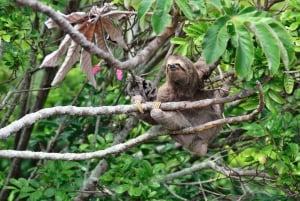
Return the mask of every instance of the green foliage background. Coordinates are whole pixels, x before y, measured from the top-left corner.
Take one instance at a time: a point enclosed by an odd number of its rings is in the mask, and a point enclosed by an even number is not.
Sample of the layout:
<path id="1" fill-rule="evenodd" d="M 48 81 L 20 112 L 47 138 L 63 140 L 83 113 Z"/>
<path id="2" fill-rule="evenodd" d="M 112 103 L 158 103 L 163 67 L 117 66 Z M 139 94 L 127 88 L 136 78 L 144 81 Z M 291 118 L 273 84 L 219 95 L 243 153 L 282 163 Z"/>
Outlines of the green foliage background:
<path id="1" fill-rule="evenodd" d="M 120 10 L 131 9 L 137 11 L 137 18 L 141 30 L 146 30 L 139 39 L 144 40 L 163 31 L 172 22 L 171 9 L 178 11 L 180 20 L 185 22 L 182 34 L 169 40 L 175 45 L 175 52 L 195 60 L 201 53 L 209 64 L 221 58 L 221 69 L 223 73 L 235 71 L 237 77 L 231 91 L 236 94 L 244 89 L 255 88 L 255 83 L 258 79 L 263 84 L 265 107 L 255 120 L 223 127 L 223 131 L 215 141 L 218 146 L 209 150 L 208 156 L 196 159 L 184 150 L 174 148 L 174 142 L 167 136 L 157 138 L 123 153 L 107 157 L 109 168 L 99 179 L 99 185 L 109 188 L 115 192 L 114 196 L 108 196 L 104 198 L 95 198 L 91 200 L 175 200 L 173 192 L 188 200 L 205 200 L 199 189 L 205 189 L 205 195 L 208 200 L 235 200 L 244 195 L 243 200 L 296 200 L 300 193 L 300 152 L 299 148 L 300 136 L 300 91 L 299 86 L 300 64 L 300 15 L 300 3 L 296 0 L 282 1 L 269 7 L 263 7 L 256 2 L 223 0 L 214 0 L 210 1 L 194 0 L 185 1 L 181 0 L 114 0 Z M 59 31 L 51 31 L 46 29 L 43 24 L 47 17 L 28 8 L 19 6 L 9 0 L 2 0 L 0 4 L 0 44 L 1 48 L 0 61 L 0 98 L 1 104 L 0 119 L 4 119 L 12 105 L 17 104 L 7 123 L 20 118 L 22 110 L 20 102 L 14 103 L 12 98 L 6 103 L 3 98 L 13 91 L 12 97 L 16 97 L 19 83 L 28 75 L 32 75 L 30 105 L 37 99 L 37 91 L 43 78 L 44 69 L 37 69 L 46 54 L 56 49 L 61 37 L 57 38 Z M 5 180 L 10 169 L 11 159 L 0 159 L 0 187 L 10 190 L 8 200 L 22 199 L 27 200 L 71 200 L 82 185 L 86 176 L 99 161 L 97 158 L 89 161 L 45 161 L 41 163 L 35 160 L 23 160 L 19 177 L 10 179 L 10 185 L 4 186 Z M 89 117 L 73 117 L 59 116 L 40 121 L 35 124 L 27 149 L 36 151 L 45 150 L 49 141 L 55 134 L 59 127 L 63 124 L 63 129 L 54 146 L 53 152 L 88 152 L 107 148 L 111 146 L 115 136 L 125 127 L 128 116 L 124 115 Z M 123 72 L 125 77 L 120 81 L 116 79 L 115 70 L 102 66 L 96 77 L 100 89 L 95 89 L 87 83 L 81 70 L 76 65 L 60 85 L 51 89 L 43 107 L 51 107 L 59 105 L 92 106 L 126 104 L 131 103 L 124 92 L 127 72 Z M 168 182 L 164 185 L 158 181 L 169 174 L 193 166 L 209 157 L 219 158 L 219 162 L 229 167 L 263 170 L 271 176 L 272 180 L 252 177 L 234 179 L 225 176 L 211 169 L 201 170 Z M 255 96 L 234 104 L 226 104 L 225 109 L 225 116 L 248 114 L 257 107 L 258 100 Z M 130 131 L 128 139 L 143 134 L 150 126 L 145 123 L 140 123 Z M 63 12 L 68 1 L 57 1 L 43 0 L 54 9 Z M 0 141 L 0 149 L 13 149 L 15 137 Z M 242 129 L 243 133 L 234 143 L 227 141 L 230 132 Z M 80 9 L 86 11 L 94 4 L 102 2 L 81 1 Z M 153 79 L 161 66 L 162 62 L 153 66 L 148 77 Z M 209 181 L 200 186 L 191 182 Z M 136 73 L 143 70 L 146 66 L 138 66 Z M 114 47 L 115 54 L 123 50 Z M 162 145 L 162 149 L 157 152 L 156 148 Z M 95 65 L 99 59 L 94 58 Z"/>

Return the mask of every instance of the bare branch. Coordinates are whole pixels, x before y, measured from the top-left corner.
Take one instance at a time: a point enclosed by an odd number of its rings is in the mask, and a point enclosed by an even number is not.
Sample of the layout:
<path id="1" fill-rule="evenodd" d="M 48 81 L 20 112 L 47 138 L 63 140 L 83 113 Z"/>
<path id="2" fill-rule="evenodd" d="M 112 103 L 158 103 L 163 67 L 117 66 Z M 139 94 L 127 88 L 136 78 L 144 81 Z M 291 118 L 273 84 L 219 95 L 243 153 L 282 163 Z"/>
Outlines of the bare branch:
<path id="1" fill-rule="evenodd" d="M 113 114 L 123 114 L 127 113 L 138 112 L 138 108 L 134 105 L 119 105 L 117 106 L 88 107 L 64 106 L 60 106 L 49 108 L 42 109 L 36 112 L 28 114 L 21 118 L 13 122 L 7 126 L 0 129 L 0 139 L 7 138 L 15 132 L 26 126 L 33 125 L 36 121 L 47 118 L 56 115 L 86 116 L 110 115 Z M 161 110 L 177 110 L 207 107 L 208 106 L 214 104 L 219 104 L 229 102 L 243 98 L 248 97 L 254 94 L 254 90 L 249 90 L 238 94 L 222 98 L 206 99 L 193 102 L 188 101 L 178 102 L 170 102 L 161 104 Z M 148 102 L 142 105 L 143 111 L 150 111 L 153 107 L 154 102 Z M 225 122 L 228 123 L 233 123 L 231 122 Z M 223 119 L 220 120 L 223 121 Z"/>
<path id="2" fill-rule="evenodd" d="M 97 151 L 88 153 L 53 153 L 39 152 L 27 151 L 5 150 L 0 150 L 0 157 L 5 158 L 13 158 L 36 159 L 40 159 L 61 160 L 69 160 L 67 161 L 76 160 L 86 160 L 94 158 L 102 158 L 108 155 L 115 154 L 122 152 L 138 145 L 153 137 L 159 136 L 164 134 L 166 130 L 160 129 L 158 128 L 160 127 L 152 127 L 148 132 L 136 138 L 128 140 L 127 142 L 115 145 L 104 150 Z"/>
<path id="3" fill-rule="evenodd" d="M 232 177 L 249 176 L 253 176 L 271 179 L 271 177 L 266 173 L 262 171 L 256 170 L 247 170 L 239 168 L 231 168 L 218 165 L 217 163 L 211 160 L 207 160 L 193 166 L 168 175 L 163 179 L 159 180 L 159 182 L 164 183 L 171 180 L 191 174 L 200 170 L 207 169 L 212 169 L 228 177 Z"/>

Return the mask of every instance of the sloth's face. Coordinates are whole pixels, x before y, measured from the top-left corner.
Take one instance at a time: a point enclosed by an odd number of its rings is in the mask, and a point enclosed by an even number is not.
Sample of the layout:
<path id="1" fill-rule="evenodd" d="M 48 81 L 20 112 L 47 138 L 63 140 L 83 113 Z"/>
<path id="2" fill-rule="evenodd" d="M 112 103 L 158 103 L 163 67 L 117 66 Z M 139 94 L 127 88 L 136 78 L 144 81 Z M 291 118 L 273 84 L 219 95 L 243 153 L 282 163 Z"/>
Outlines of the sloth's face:
<path id="1" fill-rule="evenodd" d="M 180 85 L 185 85 L 187 84 L 189 80 L 190 70 L 188 64 L 178 56 L 169 56 L 166 63 L 166 70 L 167 76 L 170 81 Z"/>

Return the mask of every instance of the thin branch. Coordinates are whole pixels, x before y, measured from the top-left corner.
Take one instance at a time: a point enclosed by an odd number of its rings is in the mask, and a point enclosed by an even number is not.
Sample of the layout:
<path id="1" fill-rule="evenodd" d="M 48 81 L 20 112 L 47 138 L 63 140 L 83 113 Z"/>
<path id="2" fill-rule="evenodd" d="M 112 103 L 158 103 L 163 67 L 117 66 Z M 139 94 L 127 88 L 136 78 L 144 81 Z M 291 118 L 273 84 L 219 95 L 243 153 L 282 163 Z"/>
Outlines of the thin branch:
<path id="1" fill-rule="evenodd" d="M 63 106 L 57 106 L 55 107 L 42 109 L 36 112 L 28 114 L 23 117 L 0 129 L 0 140 L 8 137 L 22 128 L 33 124 L 37 121 L 43 119 L 48 118 L 55 115 L 60 115 L 83 116 L 94 116 L 103 115 L 120 114 L 131 113 L 139 111 L 136 105 L 120 105 L 116 106 L 89 107 Z M 213 104 L 219 104 L 229 102 L 243 98 L 249 97 L 254 94 L 254 90 L 249 90 L 238 94 L 222 98 L 206 99 L 193 102 L 188 101 L 178 102 L 170 102 L 161 104 L 161 110 L 173 110 L 194 109 L 199 108 L 206 107 Z M 152 102 L 148 102 L 142 105 L 143 111 L 150 111 L 153 107 L 154 103 Z M 229 123 L 235 122 L 232 119 Z M 219 121 L 224 121 L 224 118 Z"/>
<path id="2" fill-rule="evenodd" d="M 234 178 L 242 176 L 253 176 L 265 178 L 272 179 L 268 174 L 262 171 L 256 170 L 247 170 L 239 168 L 232 168 L 224 167 L 219 165 L 215 162 L 210 160 L 207 160 L 192 166 L 174 173 L 169 174 L 164 178 L 158 181 L 161 183 L 164 183 L 168 181 L 188 175 L 189 175 L 200 170 L 207 169 L 212 169 L 226 176 L 231 178 L 233 177 Z"/>
<path id="3" fill-rule="evenodd" d="M 182 197 L 175 193 L 167 184 L 163 184 L 168 191 L 175 197 L 180 200 L 184 201 L 188 201 L 188 199 Z"/>

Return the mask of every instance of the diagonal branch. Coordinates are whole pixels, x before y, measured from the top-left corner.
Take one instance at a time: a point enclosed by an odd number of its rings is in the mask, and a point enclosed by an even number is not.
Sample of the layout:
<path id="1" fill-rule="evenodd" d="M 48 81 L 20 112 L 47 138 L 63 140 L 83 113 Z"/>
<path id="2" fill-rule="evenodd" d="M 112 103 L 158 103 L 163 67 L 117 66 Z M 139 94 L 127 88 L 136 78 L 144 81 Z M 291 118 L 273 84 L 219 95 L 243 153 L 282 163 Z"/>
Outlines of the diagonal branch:
<path id="1" fill-rule="evenodd" d="M 188 175 L 189 175 L 200 170 L 208 169 L 212 169 L 228 177 L 232 178 L 236 178 L 242 176 L 252 176 L 260 177 L 268 179 L 272 179 L 272 177 L 266 173 L 262 171 L 258 170 L 247 170 L 239 168 L 232 168 L 221 166 L 215 162 L 211 160 L 206 160 L 202 162 L 192 166 L 192 167 L 187 168 L 174 173 L 169 174 L 164 178 L 158 181 L 161 183 L 164 183 L 168 181 Z"/>
<path id="2" fill-rule="evenodd" d="M 115 145 L 108 148 L 104 150 L 94 151 L 96 152 L 82 153 L 53 153 L 39 152 L 27 151 L 5 150 L 0 150 L 0 158 L 14 158 L 35 159 L 39 159 L 62 160 L 86 160 L 94 158 L 102 158 L 108 155 L 115 154 L 122 152 L 138 145 L 153 137 L 159 136 L 164 134 L 167 131 L 162 129 L 159 130 L 159 127 L 155 126 L 154 126 L 146 133 L 133 139 L 128 140 L 127 142 Z"/>
<path id="3" fill-rule="evenodd" d="M 86 39 L 83 34 L 73 28 L 73 27 L 66 19 L 51 8 L 35 0 L 14 0 L 19 4 L 27 6 L 35 10 L 43 13 L 52 18 L 55 23 L 59 25 L 62 30 L 69 34 L 72 39 L 78 44 L 82 46 L 84 49 L 92 54 L 94 54 L 100 58 L 104 59 L 110 66 L 121 69 L 130 69 L 134 68 L 138 65 L 149 59 L 162 44 L 174 33 L 175 27 L 173 26 L 168 27 L 168 28 L 153 40 L 142 50 L 134 57 L 126 61 L 122 62 L 116 59 L 110 54 L 104 51 L 99 48 L 94 44 Z"/>

